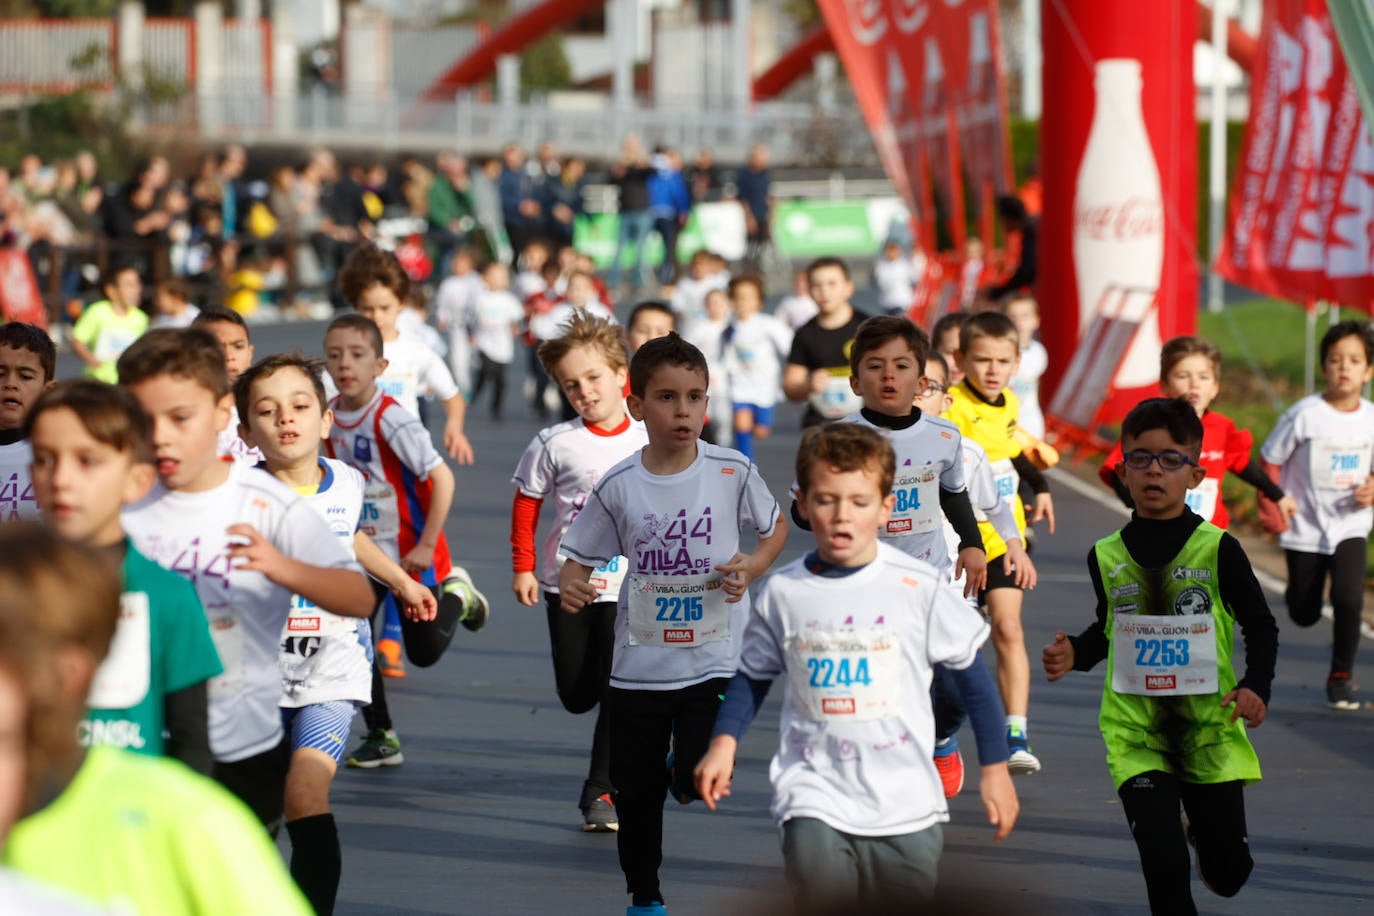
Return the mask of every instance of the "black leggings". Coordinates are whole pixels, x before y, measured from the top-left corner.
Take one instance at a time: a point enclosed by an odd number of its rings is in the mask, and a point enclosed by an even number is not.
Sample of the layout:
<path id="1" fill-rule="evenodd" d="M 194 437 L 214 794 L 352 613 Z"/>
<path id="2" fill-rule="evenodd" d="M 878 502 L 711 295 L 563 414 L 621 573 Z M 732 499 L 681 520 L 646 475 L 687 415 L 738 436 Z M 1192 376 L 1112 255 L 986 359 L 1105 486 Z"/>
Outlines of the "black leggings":
<path id="1" fill-rule="evenodd" d="M 663 805 L 671 784 L 665 761 L 671 747 L 675 750 L 672 795 L 685 803 L 696 796 L 692 786 L 694 769 L 707 749 L 728 679 L 717 678 L 676 690 L 631 690 L 609 687 L 605 702 L 610 718 L 611 776 L 616 789 L 616 804 L 619 827 L 617 841 L 620 864 L 627 880 L 627 891 L 637 900 L 662 900 L 657 872 L 662 861 Z"/>
<path id="2" fill-rule="evenodd" d="M 410 620 L 402 613 L 401 618 L 403 641 L 407 658 L 418 667 L 431 667 L 446 651 L 457 628 L 463 605 L 456 598 L 448 601 L 438 587 L 432 587 L 438 601 L 438 614 L 433 621 L 423 622 Z M 372 670 L 372 683 L 371 702 L 361 708 L 364 722 L 368 730 L 389 730 L 393 728 L 385 693 L 384 680 L 374 654 Z M 382 613 L 382 606 L 389 593 L 385 585 L 375 580 L 370 580 L 379 604 L 378 614 Z"/>
<path id="3" fill-rule="evenodd" d="M 504 399 L 506 370 L 508 364 L 494 361 L 484 353 L 479 352 L 480 365 L 477 379 L 473 391 L 471 402 L 475 406 L 482 392 L 489 382 L 492 387 L 492 393 L 490 413 L 492 417 L 499 417 Z"/>
<path id="4" fill-rule="evenodd" d="M 561 610 L 559 594 L 545 592 L 551 652 L 557 692 L 565 710 L 575 714 L 585 713 L 602 703 L 596 717 L 589 769 L 580 804 L 584 808 L 601 795 L 613 791 L 610 773 L 610 739 L 608 718 L 603 701 L 608 686 L 614 645 L 614 626 L 617 606 L 615 601 L 598 602 L 585 606 L 577 615 Z"/>
<path id="5" fill-rule="evenodd" d="M 1200 873 L 1209 887 L 1220 896 L 1231 897 L 1240 891 L 1254 867 L 1248 846 L 1242 781 L 1202 785 L 1178 780 L 1174 775 L 1153 770 L 1128 779 L 1118 791 L 1138 849 L 1152 913 L 1185 916 L 1198 913 L 1191 894 L 1189 850 L 1180 817 L 1180 804 L 1187 813 L 1196 846 Z"/>
<path id="6" fill-rule="evenodd" d="M 246 804 L 274 837 L 280 827 L 284 812 L 284 796 L 291 755 L 290 736 L 283 738 L 277 746 L 247 758 L 229 763 L 217 761 L 213 764 L 212 777 Z"/>
<path id="7" fill-rule="evenodd" d="M 1320 619 L 1326 580 L 1330 578 L 1330 601 L 1333 607 L 1333 643 L 1330 673 L 1348 675 L 1352 673 L 1360 636 L 1361 616 L 1363 608 L 1367 542 L 1365 538 L 1350 538 L 1338 544 L 1332 555 L 1285 550 L 1289 580 L 1285 595 L 1289 614 L 1294 623 L 1304 627 L 1312 626 Z"/>

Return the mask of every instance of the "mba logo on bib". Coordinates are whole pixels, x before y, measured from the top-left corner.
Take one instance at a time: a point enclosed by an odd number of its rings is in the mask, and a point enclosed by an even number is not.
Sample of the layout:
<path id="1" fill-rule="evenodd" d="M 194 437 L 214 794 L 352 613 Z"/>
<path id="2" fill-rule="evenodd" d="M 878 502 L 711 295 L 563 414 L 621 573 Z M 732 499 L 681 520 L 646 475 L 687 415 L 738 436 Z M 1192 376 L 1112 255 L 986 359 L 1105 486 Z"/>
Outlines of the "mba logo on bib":
<path id="1" fill-rule="evenodd" d="M 1176 597 L 1174 605 L 1176 614 L 1187 616 L 1196 616 L 1210 613 L 1212 602 L 1208 591 L 1200 586 L 1189 586 Z"/>

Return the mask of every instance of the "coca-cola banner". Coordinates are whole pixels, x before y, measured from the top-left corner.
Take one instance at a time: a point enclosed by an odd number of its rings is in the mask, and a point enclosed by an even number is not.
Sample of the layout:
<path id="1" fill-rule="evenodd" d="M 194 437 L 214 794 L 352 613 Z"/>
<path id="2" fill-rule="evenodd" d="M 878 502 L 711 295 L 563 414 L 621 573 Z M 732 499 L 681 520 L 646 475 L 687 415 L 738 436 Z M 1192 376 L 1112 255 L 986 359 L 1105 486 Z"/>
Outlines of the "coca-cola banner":
<path id="1" fill-rule="evenodd" d="M 1140 325 L 1110 385 L 1103 421 L 1119 419 L 1140 399 L 1157 392 L 1161 340 L 1195 331 L 1198 291 L 1196 252 L 1196 143 L 1192 57 L 1197 14 L 1194 0 L 1059 0 L 1044 5 L 1042 32 L 1046 92 L 1040 144 L 1045 209 L 1041 218 L 1037 290 L 1042 308 L 1042 337 L 1050 356 L 1041 396 L 1049 401 L 1085 331 L 1100 316 Z"/>
<path id="2" fill-rule="evenodd" d="M 935 209 L 947 218 L 951 238 L 960 245 L 965 237 L 965 178 L 966 174 L 976 203 L 1008 188 L 1011 176 L 1004 80 L 1000 69 L 997 5 L 993 0 L 822 0 L 818 2 L 889 175 L 920 221 L 925 245 L 933 246 Z"/>
<path id="3" fill-rule="evenodd" d="M 1371 228 L 1374 224 L 1374 144 L 1324 0 L 1267 0 L 1257 68 L 1252 75 L 1251 109 L 1230 204 L 1230 218 L 1215 268 L 1227 279 L 1269 295 L 1303 302 L 1325 299 L 1368 310 L 1374 300 L 1374 266 L 1371 262 Z"/>

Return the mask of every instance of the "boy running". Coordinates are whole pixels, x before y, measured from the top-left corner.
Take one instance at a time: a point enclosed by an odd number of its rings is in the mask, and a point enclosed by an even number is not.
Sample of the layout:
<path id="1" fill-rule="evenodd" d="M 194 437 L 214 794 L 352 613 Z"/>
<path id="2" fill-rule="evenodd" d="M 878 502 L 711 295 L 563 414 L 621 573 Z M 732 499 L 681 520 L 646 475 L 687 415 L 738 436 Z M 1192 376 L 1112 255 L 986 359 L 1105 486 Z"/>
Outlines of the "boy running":
<path id="1" fill-rule="evenodd" d="M 220 344 L 223 351 L 229 385 L 231 389 L 238 379 L 252 364 L 254 352 L 247 324 L 242 316 L 234 310 L 218 306 L 205 308 L 193 321 L 190 326 L 210 332 Z M 241 419 L 235 406 L 231 405 L 231 414 L 227 423 L 217 434 L 221 453 L 251 467 L 260 464 L 262 454 L 243 440 L 239 434 Z"/>
<path id="2" fill-rule="evenodd" d="M 154 479 L 151 427 L 137 400 L 127 390 L 90 379 L 57 384 L 38 399 L 29 418 L 35 493 L 48 523 L 63 539 L 105 552 L 119 562 L 123 585 L 120 616 L 109 651 L 96 671 L 78 736 L 84 746 L 114 746 L 145 754 L 177 758 L 195 771 L 209 775 L 212 762 L 207 729 L 207 682 L 223 672 L 198 596 L 189 582 L 151 561 L 130 544 L 121 523 L 121 510 L 145 496 Z M 75 629 L 81 622 L 68 606 L 48 608 L 44 620 L 60 639 L 76 638 Z"/>
<path id="3" fill-rule="evenodd" d="M 1352 677 L 1359 640 L 1363 604 L 1367 538 L 1374 520 L 1374 477 L 1371 473 L 1371 454 L 1374 450 L 1374 404 L 1362 397 L 1362 390 L 1374 376 L 1374 333 L 1365 321 L 1344 321 L 1332 326 L 1321 339 L 1320 352 L 1326 391 L 1300 399 L 1282 415 L 1260 450 L 1264 463 L 1279 471 L 1280 483 L 1294 498 L 1278 504 L 1278 515 L 1288 522 L 1278 537 L 1287 557 L 1288 577 L 1285 599 L 1291 620 L 1303 627 L 1313 626 L 1320 618 L 1326 581 L 1330 579 L 1330 600 L 1333 607 L 1333 645 L 1326 691 L 1329 708 L 1348 711 L 1361 708 Z"/>
<path id="4" fill-rule="evenodd" d="M 749 611 L 748 584 L 766 571 L 786 542 L 786 523 L 756 468 L 736 452 L 699 441 L 707 407 L 708 372 L 701 352 L 674 333 L 642 345 L 630 363 L 630 414 L 645 424 L 649 444 L 607 471 L 564 536 L 561 551 L 567 558 L 558 580 L 563 609 L 574 614 L 600 599 L 600 588 L 590 582 L 593 572 L 624 552 L 629 561 L 628 577 L 620 592 L 615 627 L 615 650 L 606 702 L 610 719 L 611 780 L 616 789 L 619 858 L 632 900 L 627 916 L 653 916 L 666 912 L 658 875 L 662 854 L 663 803 L 669 791 L 683 804 L 695 797 L 691 772 L 707 746 L 724 686 L 737 667 L 740 641 Z M 740 532 L 747 527 L 759 533 L 754 554 L 740 553 Z"/>
<path id="5" fill-rule="evenodd" d="M 868 316 L 855 310 L 850 303 L 854 288 L 847 265 L 837 258 L 819 258 L 807 267 L 811 295 L 818 307 L 818 314 L 796 331 L 783 373 L 782 384 L 783 392 L 790 401 L 808 403 L 801 424 L 805 428 L 857 412 L 861 404 L 849 385 L 849 349 L 858 327 Z"/>
<path id="6" fill-rule="evenodd" d="M 72 330 L 71 341 L 73 352 L 84 362 L 86 375 L 110 383 L 117 381 L 116 361 L 122 352 L 149 329 L 149 317 L 138 307 L 143 289 L 139 273 L 133 266 L 124 265 L 112 268 L 102 277 L 101 288 L 106 298 L 88 305 L 77 320 Z"/>
<path id="7" fill-rule="evenodd" d="M 514 574 L 511 587 L 520 603 L 533 607 L 543 587 L 558 696 L 567 710 L 577 715 L 589 711 L 604 698 L 611 670 L 616 604 L 628 560 L 620 555 L 593 572 L 591 577 L 599 596 L 575 615 L 561 611 L 557 574 L 564 558 L 557 552 L 566 532 L 604 472 L 648 443 L 643 425 L 627 416 L 622 395 L 627 379 L 627 359 L 620 327 L 578 311 L 563 336 L 541 344 L 538 357 L 578 414 L 578 419 L 544 429 L 528 444 L 512 479 L 517 488 L 512 513 L 511 536 Z M 618 830 L 610 776 L 608 723 L 604 704 L 597 714 L 588 775 L 579 801 L 584 832 Z M 536 557 L 535 538 L 541 505 L 551 500 L 555 519 L 544 539 L 542 556 Z"/>
<path id="8" fill-rule="evenodd" d="M 696 788 L 711 810 L 730 790 L 738 741 L 757 712 L 772 681 L 785 677 L 779 747 L 769 770 L 774 789 L 772 812 L 781 829 L 786 874 L 800 908 L 831 905 L 856 913 L 882 899 L 916 905 L 932 897 L 948 808 L 931 758 L 934 723 L 928 694 L 935 665 L 968 671 L 982 703 L 991 705 L 993 729 L 979 733 L 980 750 L 998 760 L 982 766 L 981 793 L 997 841 L 1010 834 L 1019 812 L 1016 793 L 1008 773 L 993 684 L 978 654 L 989 630 L 977 612 L 946 586 L 935 568 L 878 541 L 895 509 L 893 449 L 887 439 L 860 424 L 844 423 L 808 430 L 796 457 L 799 505 L 813 532 L 817 549 L 779 569 L 763 586 L 745 632 L 738 673 L 729 682 L 709 750 L 696 769 Z"/>
<path id="9" fill-rule="evenodd" d="M 295 593 L 342 616 L 366 617 L 372 609 L 372 590 L 327 525 L 286 486 L 240 462 L 221 461 L 216 435 L 228 420 L 231 404 L 223 353 L 217 341 L 207 331 L 166 329 L 149 332 L 119 358 L 120 382 L 129 388 L 151 420 L 157 482 L 148 496 L 124 511 L 123 522 L 133 546 L 159 564 L 189 579 L 200 597 L 224 672 L 209 683 L 208 725 L 214 777 L 246 802 L 264 824 L 273 829 L 281 818 L 290 748 L 283 731 L 280 710 L 279 640 Z"/>
<path id="10" fill-rule="evenodd" d="M 723 336 L 723 361 L 728 377 L 726 389 L 734 406 L 734 447 L 752 461 L 754 438 L 765 439 L 771 434 L 775 406 L 781 395 L 782 362 L 790 351 L 793 335 L 790 329 L 778 319 L 761 311 L 765 297 L 762 278 L 755 274 L 744 274 L 731 279 L 727 290 L 735 313 Z"/>
<path id="11" fill-rule="evenodd" d="M 1086 671 L 1107 659 L 1099 722 L 1110 771 L 1138 849 L 1153 914 L 1196 914 L 1190 887 L 1188 844 L 1193 845 L 1203 883 L 1221 896 L 1235 896 L 1253 869 L 1246 832 L 1242 786 L 1260 779 L 1259 763 L 1245 731 L 1264 722 L 1277 649 L 1277 628 L 1240 542 L 1187 508 L 1186 493 L 1206 476 L 1198 461 L 1204 429 L 1193 407 L 1183 400 L 1151 399 L 1136 406 L 1122 424 L 1124 459 L 1118 470 L 1134 498 L 1135 512 L 1124 529 L 1095 543 L 1087 559 L 1097 603 L 1096 620 L 1076 638 L 1058 631 L 1041 656 L 1048 680 L 1056 681 L 1070 670 Z M 1233 628 L 1238 622 L 1244 634 L 1247 670 L 1238 682 L 1233 661 Z"/>
<path id="12" fill-rule="evenodd" d="M 285 824 L 292 843 L 291 872 L 318 914 L 332 913 L 342 866 L 337 826 L 329 807 L 329 790 L 338 765 L 343 762 L 344 746 L 356 707 L 370 701 L 372 674 L 372 639 L 368 620 L 335 616 L 297 594 L 281 639 L 282 719 L 290 740 L 292 756 L 286 784 Z M 265 359 L 240 376 L 234 391 L 239 414 L 246 419 L 239 433 L 264 454 L 262 468 L 291 488 L 326 521 L 351 555 L 355 554 L 365 570 L 394 591 L 409 614 L 420 619 L 434 618 L 434 596 L 395 564 L 358 529 L 365 485 L 361 473 L 337 461 L 319 457 L 320 444 L 327 436 L 332 417 L 327 408 L 320 366 L 299 355 L 283 354 Z"/>
<path id="13" fill-rule="evenodd" d="M 1024 478 L 1036 496 L 1031 522 L 1047 519 L 1049 533 L 1054 533 L 1053 504 L 1045 477 L 1023 453 L 1014 435 L 1019 413 L 1019 400 L 1008 386 L 1020 360 L 1020 337 L 1013 322 L 1001 312 L 983 312 L 970 316 L 960 329 L 960 349 L 956 357 L 966 377 L 950 391 L 953 402 L 947 415 L 962 434 L 984 447 L 1001 496 L 1010 502 L 1024 543 L 1026 518 L 1017 489 Z M 1007 739 L 1011 754 L 1009 766 L 1013 774 L 1035 773 L 1042 767 L 1029 746 L 1027 719 L 1030 673 L 1021 620 L 1023 588 L 1004 566 L 991 565 L 984 598 L 992 625 L 992 641 L 998 657 L 997 680 L 1007 715 Z M 985 544 L 996 534 L 989 523 L 979 522 Z"/>
<path id="14" fill-rule="evenodd" d="M 0 323 L 0 521 L 38 518 L 39 512 L 30 477 L 32 450 L 25 431 L 27 417 L 41 393 L 53 384 L 56 361 L 56 350 L 51 338 L 42 328 L 19 322 Z"/>

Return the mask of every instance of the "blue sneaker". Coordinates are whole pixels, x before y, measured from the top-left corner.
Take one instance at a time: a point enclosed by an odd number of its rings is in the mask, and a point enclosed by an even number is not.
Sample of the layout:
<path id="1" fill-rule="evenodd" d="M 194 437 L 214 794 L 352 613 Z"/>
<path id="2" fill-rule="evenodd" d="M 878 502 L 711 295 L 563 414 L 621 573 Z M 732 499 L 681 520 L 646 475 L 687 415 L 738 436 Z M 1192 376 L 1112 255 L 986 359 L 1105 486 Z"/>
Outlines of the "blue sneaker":
<path id="1" fill-rule="evenodd" d="M 667 912 L 666 906 L 661 902 L 657 902 L 647 905 L 632 905 L 626 908 L 626 916 L 666 916 Z"/>
<path id="2" fill-rule="evenodd" d="M 1028 736 L 1024 730 L 1010 725 L 1007 730 L 1007 738 L 1009 751 L 1008 766 L 1009 772 L 1013 774 L 1032 774 L 1038 772 L 1041 768 L 1041 763 L 1032 753 L 1028 743 Z"/>

